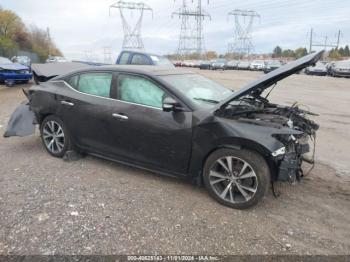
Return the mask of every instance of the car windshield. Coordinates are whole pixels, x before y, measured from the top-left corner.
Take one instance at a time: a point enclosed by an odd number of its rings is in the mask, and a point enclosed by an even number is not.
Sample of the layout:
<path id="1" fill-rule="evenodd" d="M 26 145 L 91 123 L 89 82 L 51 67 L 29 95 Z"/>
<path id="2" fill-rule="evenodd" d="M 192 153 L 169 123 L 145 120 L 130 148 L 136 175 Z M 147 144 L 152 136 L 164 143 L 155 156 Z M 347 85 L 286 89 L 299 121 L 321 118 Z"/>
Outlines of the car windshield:
<path id="1" fill-rule="evenodd" d="M 152 60 L 156 65 L 163 66 L 173 66 L 173 64 L 168 58 L 161 56 L 152 55 L 150 56 Z"/>
<path id="2" fill-rule="evenodd" d="M 160 77 L 167 82 L 175 88 L 185 96 L 190 99 L 197 104 L 204 107 L 212 106 L 218 103 L 228 97 L 232 94 L 232 90 L 225 87 L 209 79 L 197 74 L 184 74 L 180 75 L 168 75 Z"/>
<path id="3" fill-rule="evenodd" d="M 12 63 L 10 59 L 9 61 L 9 59 L 4 57 L 0 57 L 0 64 L 11 64 Z"/>

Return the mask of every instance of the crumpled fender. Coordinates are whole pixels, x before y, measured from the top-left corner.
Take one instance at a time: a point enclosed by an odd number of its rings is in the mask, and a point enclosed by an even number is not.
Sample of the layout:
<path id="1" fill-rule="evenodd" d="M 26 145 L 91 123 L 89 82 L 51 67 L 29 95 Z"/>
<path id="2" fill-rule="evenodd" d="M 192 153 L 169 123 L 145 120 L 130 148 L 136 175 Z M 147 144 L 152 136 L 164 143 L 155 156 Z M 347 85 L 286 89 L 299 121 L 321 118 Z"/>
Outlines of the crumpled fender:
<path id="1" fill-rule="evenodd" d="M 28 101 L 24 101 L 18 106 L 11 116 L 11 117 L 8 123 L 7 128 L 3 136 L 6 137 L 17 136 L 21 137 L 28 136 L 34 134 L 35 130 L 35 124 L 37 124 L 37 121 L 34 112 L 30 110 L 30 106 Z"/>

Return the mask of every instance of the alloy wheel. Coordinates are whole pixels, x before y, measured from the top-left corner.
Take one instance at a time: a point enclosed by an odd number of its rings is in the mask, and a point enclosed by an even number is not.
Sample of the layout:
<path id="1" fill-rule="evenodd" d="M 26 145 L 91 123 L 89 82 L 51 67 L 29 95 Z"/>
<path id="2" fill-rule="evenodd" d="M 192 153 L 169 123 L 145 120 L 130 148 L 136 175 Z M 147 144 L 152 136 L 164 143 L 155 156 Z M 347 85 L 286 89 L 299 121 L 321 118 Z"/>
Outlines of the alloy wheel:
<path id="1" fill-rule="evenodd" d="M 47 122 L 46 122 L 44 127 L 43 128 L 43 134 L 42 134 L 45 146 L 50 152 L 54 154 L 58 154 L 62 152 L 64 148 L 65 142 L 65 138 L 63 128 L 55 121 L 51 120 Z"/>
<path id="2" fill-rule="evenodd" d="M 227 201 L 234 204 L 239 203 L 244 203 L 249 201 L 255 194 L 257 190 L 258 186 L 258 181 L 257 176 L 253 168 L 245 161 L 239 158 L 231 156 L 227 156 L 219 159 L 215 161 L 210 170 L 209 175 L 209 179 L 210 185 L 214 191 L 222 200 Z"/>

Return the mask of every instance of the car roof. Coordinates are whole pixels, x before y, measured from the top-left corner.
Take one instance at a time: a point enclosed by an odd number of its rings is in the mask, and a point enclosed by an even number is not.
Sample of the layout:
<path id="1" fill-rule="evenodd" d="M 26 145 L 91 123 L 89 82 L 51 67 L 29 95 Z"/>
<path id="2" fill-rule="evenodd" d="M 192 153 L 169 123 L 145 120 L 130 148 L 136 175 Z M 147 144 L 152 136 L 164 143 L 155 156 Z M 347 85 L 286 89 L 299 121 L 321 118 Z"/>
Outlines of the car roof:
<path id="1" fill-rule="evenodd" d="M 125 49 L 120 52 L 121 53 L 126 52 L 138 54 L 142 54 L 152 56 L 163 57 L 165 56 L 157 54 L 146 52 L 147 51 L 137 50 L 133 50 Z"/>
<path id="2" fill-rule="evenodd" d="M 80 70 L 83 71 L 97 71 L 112 70 L 128 72 L 140 73 L 145 74 L 158 76 L 169 75 L 192 74 L 193 74 L 193 72 L 189 70 L 185 69 L 173 68 L 166 66 L 162 66 L 142 65 L 109 65 L 105 66 L 93 67 L 86 70 Z"/>
<path id="3" fill-rule="evenodd" d="M 157 76 L 174 75 L 195 74 L 191 71 L 186 69 L 181 69 L 164 66 L 140 65 L 117 65 L 95 66 L 86 66 L 86 65 L 82 68 L 75 68 L 78 70 L 71 70 L 67 69 L 65 73 L 61 72 L 61 74 L 55 74 L 58 75 L 56 79 L 60 79 L 64 78 L 73 74 L 77 74 L 87 72 L 111 71 L 127 72 L 129 73 L 142 74 L 150 76 Z M 51 75 L 55 75 L 53 71 Z"/>

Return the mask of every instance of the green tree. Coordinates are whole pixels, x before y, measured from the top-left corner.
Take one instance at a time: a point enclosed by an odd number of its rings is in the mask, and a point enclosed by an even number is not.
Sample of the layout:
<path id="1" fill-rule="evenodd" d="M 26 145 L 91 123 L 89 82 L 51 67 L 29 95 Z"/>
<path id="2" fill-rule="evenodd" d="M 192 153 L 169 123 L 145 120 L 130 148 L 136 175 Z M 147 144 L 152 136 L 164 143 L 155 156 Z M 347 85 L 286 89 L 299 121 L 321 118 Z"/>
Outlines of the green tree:
<path id="1" fill-rule="evenodd" d="M 299 47 L 301 48 L 298 48 L 294 51 L 296 59 L 297 58 L 299 58 L 304 56 L 308 54 L 306 53 L 308 53 L 306 48 L 305 48 Z"/>
<path id="2" fill-rule="evenodd" d="M 9 57 L 15 55 L 16 55 L 18 49 L 27 50 L 38 54 L 38 55 L 43 62 L 48 56 L 50 52 L 53 55 L 62 55 L 60 51 L 56 46 L 51 40 L 47 38 L 46 31 L 41 29 L 34 26 L 28 30 L 22 21 L 20 17 L 13 12 L 9 10 L 3 9 L 0 6 L 0 55 Z"/>
<path id="3" fill-rule="evenodd" d="M 334 59 L 336 60 L 341 58 L 341 56 L 338 50 L 336 49 L 331 49 L 331 51 L 329 53 L 329 58 Z"/>
<path id="4" fill-rule="evenodd" d="M 273 51 L 273 55 L 271 56 L 276 57 L 281 57 L 282 53 L 282 48 L 280 46 L 276 46 Z"/>
<path id="5" fill-rule="evenodd" d="M 290 49 L 287 49 L 282 51 L 282 56 L 285 57 L 295 57 L 295 52 L 294 51 Z"/>
<path id="6" fill-rule="evenodd" d="M 340 47 L 338 51 L 341 57 L 342 55 L 342 57 L 345 56 L 344 54 L 344 50 L 343 47 Z"/>
<path id="7" fill-rule="evenodd" d="M 344 49 L 344 56 L 350 56 L 350 52 L 349 47 L 347 44 Z"/>
<path id="8" fill-rule="evenodd" d="M 0 8 L 0 35 L 11 39 L 15 38 L 16 33 L 22 31 L 24 27 L 24 25 L 20 17 L 19 17 L 13 12 L 9 10 L 1 10 Z"/>
<path id="9" fill-rule="evenodd" d="M 207 51 L 206 54 L 206 56 L 208 60 L 215 59 L 218 57 L 217 53 L 214 51 Z"/>
<path id="10" fill-rule="evenodd" d="M 12 40 L 6 37 L 2 36 L 0 36 L 0 56 L 10 57 L 16 54 L 16 52 L 18 48 L 17 44 Z"/>

